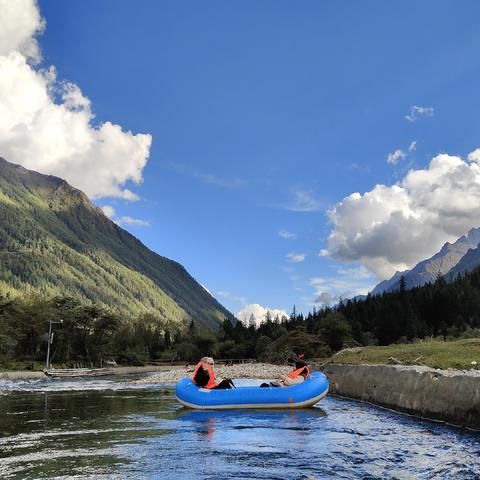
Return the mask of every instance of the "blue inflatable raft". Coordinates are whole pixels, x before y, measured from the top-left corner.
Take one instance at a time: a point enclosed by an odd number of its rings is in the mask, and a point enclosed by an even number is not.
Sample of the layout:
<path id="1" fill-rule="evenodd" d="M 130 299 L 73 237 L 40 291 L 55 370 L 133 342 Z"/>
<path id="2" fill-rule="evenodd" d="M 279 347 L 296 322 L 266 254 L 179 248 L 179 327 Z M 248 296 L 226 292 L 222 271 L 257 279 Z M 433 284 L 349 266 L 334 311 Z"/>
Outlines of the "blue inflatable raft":
<path id="1" fill-rule="evenodd" d="M 270 387 L 266 388 L 254 387 L 240 387 L 222 390 L 198 388 L 189 377 L 179 381 L 176 386 L 176 397 L 185 407 L 197 409 L 204 409 L 263 408 L 267 409 L 276 408 L 306 408 L 314 405 L 327 395 L 329 384 L 325 375 L 320 372 L 314 372 L 306 380 L 299 384 L 288 387 Z"/>

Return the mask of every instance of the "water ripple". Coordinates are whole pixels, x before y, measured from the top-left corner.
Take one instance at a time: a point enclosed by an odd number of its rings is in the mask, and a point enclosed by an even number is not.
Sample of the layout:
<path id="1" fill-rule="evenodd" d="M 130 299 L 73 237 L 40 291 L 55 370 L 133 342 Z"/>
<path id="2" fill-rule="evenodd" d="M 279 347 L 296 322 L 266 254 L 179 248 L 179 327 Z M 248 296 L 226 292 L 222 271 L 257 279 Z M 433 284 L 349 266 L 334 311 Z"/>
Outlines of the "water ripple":
<path id="1" fill-rule="evenodd" d="M 450 479 L 471 480 L 480 478 L 480 435 L 436 423 L 426 422 L 361 403 L 328 397 L 316 408 L 296 411 L 260 410 L 191 411 L 178 407 L 171 387 L 129 384 L 115 380 L 99 380 L 51 381 L 46 380 L 10 383 L 8 389 L 2 382 L 3 393 L 0 400 L 0 479 L 68 478 L 83 479 L 227 479 L 309 480 L 326 479 Z"/>

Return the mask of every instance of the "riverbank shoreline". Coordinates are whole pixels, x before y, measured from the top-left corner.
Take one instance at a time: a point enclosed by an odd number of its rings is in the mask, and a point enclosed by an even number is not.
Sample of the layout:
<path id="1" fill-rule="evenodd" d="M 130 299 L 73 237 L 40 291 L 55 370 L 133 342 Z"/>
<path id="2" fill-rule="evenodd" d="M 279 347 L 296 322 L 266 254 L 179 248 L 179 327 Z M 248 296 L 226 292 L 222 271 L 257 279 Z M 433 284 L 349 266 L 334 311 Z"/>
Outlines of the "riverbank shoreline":
<path id="1" fill-rule="evenodd" d="M 424 419 L 445 422 L 456 426 L 480 430 L 480 371 L 476 370 L 463 371 L 450 369 L 443 370 L 419 366 L 385 365 L 313 364 L 312 369 L 324 371 L 330 382 L 330 394 L 375 405 Z M 138 384 L 174 384 L 181 379 L 192 375 L 194 367 L 186 368 L 180 365 L 161 365 L 163 366 L 116 367 L 114 375 L 144 374 L 141 378 L 127 382 Z M 215 369 L 217 378 L 247 379 L 275 379 L 287 375 L 292 366 L 261 363 L 245 363 L 227 366 L 218 364 Z M 31 380 L 47 378 L 43 372 L 21 371 L 0 371 L 0 380 Z"/>
<path id="2" fill-rule="evenodd" d="M 161 372 L 179 370 L 183 370 L 183 367 L 179 365 L 152 365 L 150 366 L 125 366 L 115 367 L 113 375 L 122 375 L 146 373 Z M 0 380 L 25 380 L 44 379 L 49 378 L 41 371 L 13 370 L 11 371 L 0 371 Z"/>

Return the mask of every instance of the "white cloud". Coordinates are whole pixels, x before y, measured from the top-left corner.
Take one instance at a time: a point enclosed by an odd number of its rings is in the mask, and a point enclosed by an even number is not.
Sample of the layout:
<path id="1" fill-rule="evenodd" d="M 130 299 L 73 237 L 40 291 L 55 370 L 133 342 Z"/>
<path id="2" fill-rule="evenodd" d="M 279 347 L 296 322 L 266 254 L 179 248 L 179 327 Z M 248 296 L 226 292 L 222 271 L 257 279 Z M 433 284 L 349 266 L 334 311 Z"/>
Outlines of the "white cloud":
<path id="1" fill-rule="evenodd" d="M 293 253 L 288 253 L 286 256 L 288 260 L 292 263 L 299 263 L 304 261 L 306 256 L 306 254 L 300 253 L 295 253 L 291 252 Z"/>
<path id="2" fill-rule="evenodd" d="M 321 251 L 321 255 L 329 256 L 339 260 L 359 262 L 377 274 L 380 279 L 388 278 L 396 271 L 402 271 L 412 267 L 419 261 L 436 253 L 446 241 L 454 241 L 473 227 L 480 226 L 480 149 L 471 153 L 467 160 L 445 154 L 439 155 L 433 158 L 427 168 L 409 171 L 402 181 L 392 186 L 377 185 L 370 191 L 364 194 L 354 193 L 344 199 L 328 212 L 334 227 L 328 238 L 328 247 Z"/>
<path id="3" fill-rule="evenodd" d="M 300 190 L 292 191 L 293 199 L 289 203 L 285 204 L 277 205 L 279 207 L 290 211 L 299 212 L 308 212 L 317 211 L 321 209 L 321 203 L 313 197 L 311 192 L 307 191 Z"/>
<path id="4" fill-rule="evenodd" d="M 408 148 L 408 151 L 411 152 L 416 151 L 416 149 L 417 141 L 415 140 L 411 142 Z"/>
<path id="5" fill-rule="evenodd" d="M 120 218 L 115 220 L 115 221 L 119 226 L 126 225 L 130 225 L 143 227 L 146 226 L 150 226 L 150 222 L 143 220 L 134 218 L 130 216 L 123 216 Z"/>
<path id="6" fill-rule="evenodd" d="M 468 154 L 468 160 L 472 162 L 475 162 L 480 163 L 480 148 L 478 148 L 472 152 Z"/>
<path id="7" fill-rule="evenodd" d="M 41 172 L 60 176 L 76 187 L 81 189 L 92 198 L 107 197 L 119 197 L 129 200 L 138 200 L 136 194 L 125 188 L 126 182 L 141 183 L 143 169 L 148 159 L 152 136 L 145 134 L 133 134 L 110 122 L 94 124 L 94 116 L 89 102 L 76 84 L 57 80 L 55 68 L 35 69 L 28 60 L 36 61 L 40 60 L 40 51 L 34 36 L 41 32 L 44 24 L 34 0 L 0 0 L 0 16 L 2 20 L 2 28 L 0 32 L 0 155 L 10 161 Z"/>
<path id="8" fill-rule="evenodd" d="M 405 117 L 408 121 L 413 122 L 417 120 L 419 116 L 433 116 L 434 112 L 434 108 L 430 107 L 416 106 L 412 106 L 410 109 L 410 114 L 406 115 Z"/>
<path id="9" fill-rule="evenodd" d="M 115 210 L 112 206 L 108 205 L 104 205 L 106 206 L 102 206 L 101 209 L 105 215 L 106 216 L 109 218 L 113 218 L 115 215 Z"/>
<path id="10" fill-rule="evenodd" d="M 406 153 L 401 150 L 402 149 L 397 149 L 393 152 L 388 154 L 387 160 L 387 164 L 388 163 L 395 165 L 402 159 L 406 157 Z"/>
<path id="11" fill-rule="evenodd" d="M 134 218 L 130 216 L 123 216 L 119 218 L 115 218 L 116 213 L 114 208 L 108 204 L 104 206 L 100 207 L 104 214 L 119 226 L 130 225 L 143 227 L 141 226 L 150 226 L 150 222 L 143 220 Z"/>
<path id="12" fill-rule="evenodd" d="M 350 298 L 357 295 L 365 295 L 372 289 L 376 282 L 375 276 L 363 266 L 357 266 L 348 268 L 338 268 L 335 276 L 327 277 L 314 277 L 310 279 L 310 284 L 314 289 L 314 294 L 315 298 L 314 303 L 319 304 L 326 304 L 337 303 L 342 299 Z"/>
<path id="13" fill-rule="evenodd" d="M 236 318 L 248 325 L 249 320 L 251 315 L 253 314 L 255 318 L 257 326 L 258 326 L 263 322 L 268 310 L 273 320 L 277 315 L 280 319 L 284 316 L 287 317 L 289 316 L 284 310 L 266 307 L 258 304 L 248 304 L 241 310 L 236 314 Z"/>
<path id="14" fill-rule="evenodd" d="M 41 18 L 36 1 L 28 0 L 0 0 L 0 10 L 2 21 L 2 26 L 0 29 L 0 55 L 5 55 L 13 51 L 17 51 L 21 53 L 30 60 L 37 63 L 41 60 L 41 53 L 37 42 L 35 36 L 42 33 L 45 27 L 45 21 Z"/>
<path id="15" fill-rule="evenodd" d="M 287 231 L 289 230 L 283 229 L 279 231 L 278 234 L 281 238 L 292 240 L 297 238 L 297 234 Z"/>

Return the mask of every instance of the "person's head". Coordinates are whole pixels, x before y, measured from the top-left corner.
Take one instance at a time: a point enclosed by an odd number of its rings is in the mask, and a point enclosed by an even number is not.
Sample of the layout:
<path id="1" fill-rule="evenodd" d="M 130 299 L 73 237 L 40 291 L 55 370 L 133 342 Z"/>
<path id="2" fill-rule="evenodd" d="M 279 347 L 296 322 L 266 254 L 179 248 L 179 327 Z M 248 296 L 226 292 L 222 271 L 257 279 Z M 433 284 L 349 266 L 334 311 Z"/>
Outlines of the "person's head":
<path id="1" fill-rule="evenodd" d="M 303 361 L 297 360 L 295 363 L 295 368 L 296 370 L 302 368 L 302 367 L 306 367 L 306 363 Z"/>
<path id="2" fill-rule="evenodd" d="M 204 357 L 200 360 L 204 363 L 208 365 L 213 367 L 214 365 L 214 361 L 212 357 Z"/>

